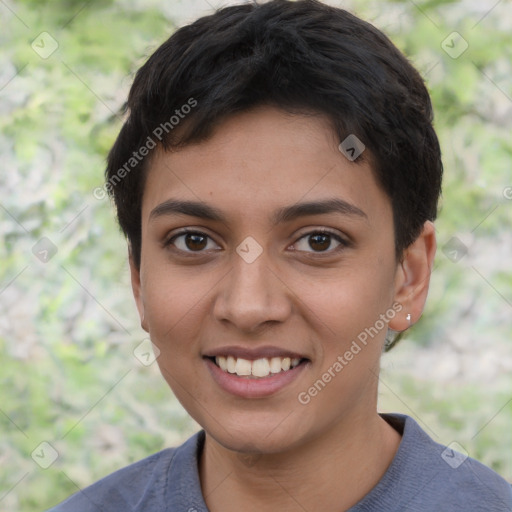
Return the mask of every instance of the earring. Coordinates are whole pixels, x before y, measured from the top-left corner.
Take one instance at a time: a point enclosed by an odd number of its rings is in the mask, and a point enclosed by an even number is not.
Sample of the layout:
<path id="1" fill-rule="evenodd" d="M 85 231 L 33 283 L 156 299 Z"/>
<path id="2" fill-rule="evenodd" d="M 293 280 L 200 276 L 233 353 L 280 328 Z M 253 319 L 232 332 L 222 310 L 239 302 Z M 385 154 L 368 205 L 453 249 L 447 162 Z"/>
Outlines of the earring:
<path id="1" fill-rule="evenodd" d="M 406 317 L 407 322 L 408 321 L 410 327 L 411 323 L 411 315 L 409 312 Z"/>

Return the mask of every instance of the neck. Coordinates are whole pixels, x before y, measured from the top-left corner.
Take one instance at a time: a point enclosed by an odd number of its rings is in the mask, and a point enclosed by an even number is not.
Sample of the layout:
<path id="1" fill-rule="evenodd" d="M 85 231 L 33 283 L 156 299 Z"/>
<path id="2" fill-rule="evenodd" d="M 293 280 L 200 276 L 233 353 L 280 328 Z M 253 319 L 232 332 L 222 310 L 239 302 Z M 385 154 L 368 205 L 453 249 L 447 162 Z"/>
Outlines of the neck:
<path id="1" fill-rule="evenodd" d="M 213 512 L 252 512 L 278 509 L 284 512 L 300 510 L 346 510 L 361 500 L 380 480 L 389 466 L 399 446 L 401 437 L 388 423 L 375 413 L 369 418 L 355 418 L 333 426 L 330 430 L 301 444 L 300 448 L 274 454 L 244 455 L 225 448 L 207 434 L 199 466 L 200 477 L 203 495 L 209 510 Z"/>

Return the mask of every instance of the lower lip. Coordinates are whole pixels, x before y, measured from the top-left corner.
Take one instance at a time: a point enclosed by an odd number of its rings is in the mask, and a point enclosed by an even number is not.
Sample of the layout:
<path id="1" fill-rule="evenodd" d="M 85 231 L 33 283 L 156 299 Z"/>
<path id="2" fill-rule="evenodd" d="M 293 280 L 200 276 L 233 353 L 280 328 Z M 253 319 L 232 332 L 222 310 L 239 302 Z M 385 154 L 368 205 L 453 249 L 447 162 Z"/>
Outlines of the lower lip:
<path id="1" fill-rule="evenodd" d="M 269 396 L 277 392 L 295 380 L 302 372 L 307 364 L 304 362 L 293 368 L 287 371 L 283 371 L 277 374 L 271 374 L 267 377 L 257 378 L 252 378 L 240 377 L 235 374 L 225 372 L 215 364 L 212 360 L 205 358 L 206 365 L 216 383 L 225 391 L 234 395 L 245 398 L 261 398 Z"/>

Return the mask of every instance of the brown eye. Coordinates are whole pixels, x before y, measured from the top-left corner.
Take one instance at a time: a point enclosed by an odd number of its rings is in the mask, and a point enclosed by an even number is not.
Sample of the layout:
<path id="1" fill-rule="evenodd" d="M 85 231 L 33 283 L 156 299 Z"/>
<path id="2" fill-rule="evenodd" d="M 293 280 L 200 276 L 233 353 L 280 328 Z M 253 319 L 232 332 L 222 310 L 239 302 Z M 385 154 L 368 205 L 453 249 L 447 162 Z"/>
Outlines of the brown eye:
<path id="1" fill-rule="evenodd" d="M 206 234 L 199 232 L 186 231 L 177 234 L 168 240 L 165 244 L 165 246 L 173 246 L 180 251 L 190 253 L 198 253 L 202 252 L 206 249 L 211 249 L 212 244 L 216 247 L 211 238 Z"/>
<path id="2" fill-rule="evenodd" d="M 327 231 L 316 231 L 305 234 L 294 245 L 294 249 L 299 251 L 313 253 L 311 254 L 320 253 L 326 253 L 330 254 L 349 245 L 350 244 L 337 234 Z M 334 248 L 332 247 L 334 241 L 336 244 Z"/>
<path id="3" fill-rule="evenodd" d="M 315 235 L 310 235 L 309 240 L 309 246 L 316 251 L 324 251 L 328 249 L 331 244 L 331 235 L 323 234 L 313 234 Z"/>
<path id="4" fill-rule="evenodd" d="M 197 250 L 201 250 L 205 248 L 207 244 L 207 237 L 197 234 L 192 234 L 188 233 L 190 234 L 185 235 L 184 241 L 186 246 L 191 250 L 195 251 Z"/>

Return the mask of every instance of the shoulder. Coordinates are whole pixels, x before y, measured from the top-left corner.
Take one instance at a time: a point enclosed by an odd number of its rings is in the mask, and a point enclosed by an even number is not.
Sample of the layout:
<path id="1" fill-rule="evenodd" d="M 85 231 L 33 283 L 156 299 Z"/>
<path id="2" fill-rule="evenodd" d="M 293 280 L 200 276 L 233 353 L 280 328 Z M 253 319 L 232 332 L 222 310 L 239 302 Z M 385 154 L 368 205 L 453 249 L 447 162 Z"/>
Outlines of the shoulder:
<path id="1" fill-rule="evenodd" d="M 179 447 L 168 448 L 114 472 L 86 488 L 78 491 L 66 500 L 46 512 L 124 512 L 140 508 L 146 509 L 164 502 L 169 480 L 173 480 L 172 474 L 183 472 L 184 461 L 192 456 L 201 434 L 195 434 Z"/>
<path id="2" fill-rule="evenodd" d="M 488 512 L 512 512 L 512 486 L 496 472 L 469 456 L 460 445 L 453 443 L 448 446 L 435 442 L 410 416 L 393 414 L 382 416 L 397 429 L 403 429 L 402 441 L 394 460 L 382 480 L 374 490 L 372 498 L 377 498 L 378 502 L 386 501 L 385 495 L 391 490 L 393 495 L 405 506 L 405 510 L 421 512 L 435 510 L 441 511 Z M 378 510 L 395 510 L 396 502 L 387 504 L 389 508 L 382 507 Z"/>

